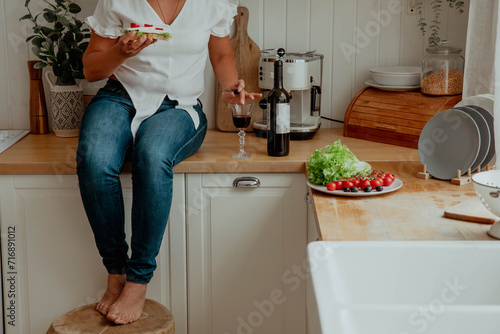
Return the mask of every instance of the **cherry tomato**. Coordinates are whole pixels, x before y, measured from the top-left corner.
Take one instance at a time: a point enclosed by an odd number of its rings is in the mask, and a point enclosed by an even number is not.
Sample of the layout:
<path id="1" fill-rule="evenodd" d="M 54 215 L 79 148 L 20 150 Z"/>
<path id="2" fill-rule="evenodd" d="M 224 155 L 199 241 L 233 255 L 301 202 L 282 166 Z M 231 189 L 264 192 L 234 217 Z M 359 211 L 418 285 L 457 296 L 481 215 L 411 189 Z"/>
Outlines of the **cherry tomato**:
<path id="1" fill-rule="evenodd" d="M 342 180 L 342 187 L 345 188 L 345 187 L 351 189 L 349 188 L 353 187 L 353 183 L 352 182 L 348 180 L 344 180 L 343 182 Z"/>
<path id="2" fill-rule="evenodd" d="M 336 184 L 333 182 L 329 183 L 326 186 L 327 190 L 332 191 L 336 190 Z"/>
<path id="3" fill-rule="evenodd" d="M 366 179 L 362 180 L 364 181 L 361 181 L 358 188 L 359 188 L 363 190 L 368 186 L 370 185 L 370 180 Z"/>
<path id="4" fill-rule="evenodd" d="M 384 179 L 383 184 L 383 186 L 390 186 L 394 181 L 394 179 L 388 176 L 387 175 Z"/>
<path id="5" fill-rule="evenodd" d="M 338 190 L 342 189 L 342 181 L 334 181 L 337 191 Z"/>
<path id="6" fill-rule="evenodd" d="M 375 179 L 371 181 L 370 180 L 370 184 L 373 189 L 374 189 L 378 186 L 381 186 L 380 180 L 376 179 Z"/>
<path id="7" fill-rule="evenodd" d="M 388 173 L 384 176 L 392 178 L 394 181 L 395 177 L 392 173 Z"/>
<path id="8" fill-rule="evenodd" d="M 351 178 L 350 180 L 352 183 L 354 187 L 358 187 L 360 183 L 360 181 L 356 178 Z"/>

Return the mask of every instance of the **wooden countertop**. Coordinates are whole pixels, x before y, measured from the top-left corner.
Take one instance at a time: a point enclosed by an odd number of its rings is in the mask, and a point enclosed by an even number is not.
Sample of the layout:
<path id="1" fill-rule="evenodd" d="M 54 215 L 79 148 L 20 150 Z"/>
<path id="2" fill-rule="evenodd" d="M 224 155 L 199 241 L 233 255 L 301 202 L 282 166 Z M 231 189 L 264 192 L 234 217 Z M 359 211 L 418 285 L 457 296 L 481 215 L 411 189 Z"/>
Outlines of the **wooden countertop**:
<path id="1" fill-rule="evenodd" d="M 330 195 L 311 189 L 315 212 L 318 232 L 321 240 L 475 240 L 496 240 L 486 235 L 491 225 L 466 222 L 444 217 L 444 210 L 476 196 L 472 183 L 460 186 L 454 185 L 449 182 L 435 179 L 424 180 L 416 177 L 416 173 L 422 170 L 420 162 L 410 161 L 394 161 L 392 162 L 370 162 L 373 169 L 394 173 L 403 183 L 403 187 L 394 192 L 372 197 L 346 197 Z"/>
<path id="2" fill-rule="evenodd" d="M 202 146 L 198 152 L 176 166 L 173 172 L 182 173 L 275 172 L 285 173 L 290 172 L 305 172 L 305 162 L 311 155 L 315 149 L 324 147 L 339 139 L 345 144 L 362 160 L 405 160 L 418 161 L 418 155 L 414 149 L 372 142 L 353 138 L 342 137 L 342 129 L 324 129 L 319 131 L 313 139 L 308 141 L 292 141 L 289 157 L 271 157 L 267 156 L 266 139 L 258 138 L 252 132 L 246 135 L 245 150 L 254 156 L 244 161 L 230 157 L 239 150 L 238 134 L 209 130 Z M 76 174 L 76 151 L 78 138 L 61 138 L 51 134 L 45 135 L 29 135 L 7 150 L 0 154 L 0 174 Z M 130 171 L 130 164 L 126 164 L 124 172 Z"/>
<path id="3" fill-rule="evenodd" d="M 254 156 L 244 162 L 230 157 L 239 150 L 237 134 L 210 130 L 202 146 L 198 152 L 175 167 L 174 173 L 304 173 L 306 161 L 315 149 L 324 147 L 339 139 L 350 148 L 360 160 L 368 161 L 373 168 L 392 172 L 403 181 L 403 187 L 397 191 L 392 193 L 368 198 L 350 198 L 334 196 L 311 190 L 321 240 L 462 240 L 466 239 L 485 240 L 493 240 L 485 234 L 490 226 L 443 218 L 443 213 L 445 209 L 475 195 L 471 184 L 463 186 L 452 185 L 448 182 L 431 179 L 423 180 L 415 177 L 417 171 L 421 169 L 417 150 L 352 138 L 343 137 L 341 129 L 322 129 L 312 140 L 299 142 L 292 141 L 290 155 L 286 157 L 268 157 L 266 150 L 266 140 L 257 137 L 252 133 L 247 134 L 245 149 Z M 0 154 L 0 174 L 75 174 L 77 138 L 60 138 L 48 133 L 48 135 L 29 135 L 12 147 Z M 126 164 L 124 172 L 130 171 L 130 164 Z"/>

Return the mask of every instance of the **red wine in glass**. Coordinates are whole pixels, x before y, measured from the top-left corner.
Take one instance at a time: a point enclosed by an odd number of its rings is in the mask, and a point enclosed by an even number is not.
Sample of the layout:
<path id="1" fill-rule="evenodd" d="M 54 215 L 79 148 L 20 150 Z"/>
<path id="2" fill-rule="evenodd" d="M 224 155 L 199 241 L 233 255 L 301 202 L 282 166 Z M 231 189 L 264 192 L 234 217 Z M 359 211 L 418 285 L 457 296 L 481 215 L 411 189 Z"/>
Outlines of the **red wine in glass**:
<path id="1" fill-rule="evenodd" d="M 250 124 L 251 120 L 251 116 L 249 115 L 233 115 L 232 120 L 233 118 L 233 123 L 237 129 L 246 129 Z"/>
<path id="2" fill-rule="evenodd" d="M 232 156 L 233 158 L 242 159 L 246 159 L 251 157 L 251 154 L 249 154 L 244 151 L 245 135 L 245 129 L 250 125 L 251 119 L 251 112 L 255 103 L 248 103 L 243 105 L 229 104 L 232 114 L 233 123 L 239 131 L 238 136 L 239 134 L 240 151 Z"/>

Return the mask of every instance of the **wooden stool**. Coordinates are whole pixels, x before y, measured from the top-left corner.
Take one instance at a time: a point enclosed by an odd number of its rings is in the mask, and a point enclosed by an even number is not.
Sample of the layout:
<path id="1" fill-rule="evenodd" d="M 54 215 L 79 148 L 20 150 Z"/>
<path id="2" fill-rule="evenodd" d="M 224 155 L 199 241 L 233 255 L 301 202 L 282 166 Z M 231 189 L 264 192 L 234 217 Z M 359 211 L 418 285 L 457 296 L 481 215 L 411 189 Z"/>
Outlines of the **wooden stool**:
<path id="1" fill-rule="evenodd" d="M 97 304 L 86 305 L 75 309 L 55 319 L 46 334 L 74 334 L 83 333 L 88 334 L 93 333 L 114 334 L 112 333 L 129 334 L 135 333 L 154 334 L 174 334 L 175 330 L 173 317 L 170 311 L 166 307 L 155 301 L 146 298 L 144 309 L 140 318 L 132 324 L 122 325 L 117 325 L 109 321 L 95 309 Z"/>

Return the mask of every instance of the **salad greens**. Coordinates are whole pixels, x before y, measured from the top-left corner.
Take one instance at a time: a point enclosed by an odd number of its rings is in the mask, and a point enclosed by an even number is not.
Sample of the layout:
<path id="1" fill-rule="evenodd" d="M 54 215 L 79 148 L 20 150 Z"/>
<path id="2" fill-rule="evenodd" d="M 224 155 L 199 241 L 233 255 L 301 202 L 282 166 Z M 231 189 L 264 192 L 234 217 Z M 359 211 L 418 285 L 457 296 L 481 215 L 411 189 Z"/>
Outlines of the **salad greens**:
<path id="1" fill-rule="evenodd" d="M 355 176 L 365 176 L 369 175 L 371 171 L 371 167 L 368 163 L 358 160 L 354 154 L 344 145 L 341 144 L 340 140 L 338 140 L 331 145 L 327 145 L 324 150 L 319 149 L 315 150 L 311 157 L 307 161 L 307 168 L 309 179 L 311 183 L 324 186 L 331 182 Z"/>

